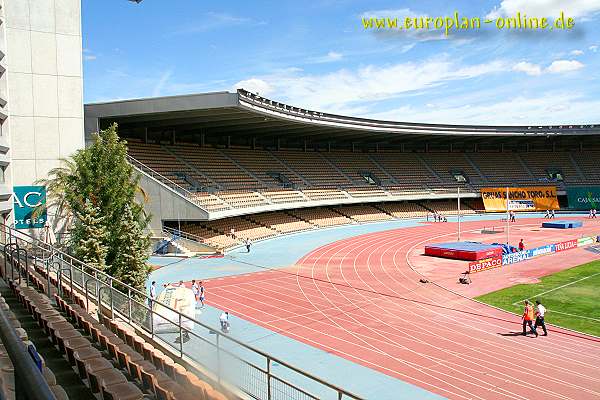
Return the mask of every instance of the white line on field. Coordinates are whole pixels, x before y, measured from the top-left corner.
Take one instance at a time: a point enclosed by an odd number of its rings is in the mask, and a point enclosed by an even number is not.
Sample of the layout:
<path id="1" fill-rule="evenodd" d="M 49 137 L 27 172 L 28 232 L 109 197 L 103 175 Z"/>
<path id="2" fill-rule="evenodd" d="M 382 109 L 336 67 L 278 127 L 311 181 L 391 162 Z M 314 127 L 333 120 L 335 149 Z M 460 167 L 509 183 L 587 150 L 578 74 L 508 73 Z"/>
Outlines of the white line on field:
<path id="1" fill-rule="evenodd" d="M 547 310 L 553 314 L 561 314 L 579 318 L 581 318 L 598 322 L 600 322 L 600 319 L 589 317 L 582 316 L 568 313 L 556 311 L 554 310 Z"/>
<path id="2" fill-rule="evenodd" d="M 544 292 L 543 292 L 531 297 L 538 297 L 543 295 L 569 286 L 579 282 L 595 276 L 600 275 L 600 272 L 593 274 L 582 278 L 577 280 L 557 287 Z M 528 299 L 528 298 L 518 301 L 513 303 L 512 305 L 517 305 Z"/>

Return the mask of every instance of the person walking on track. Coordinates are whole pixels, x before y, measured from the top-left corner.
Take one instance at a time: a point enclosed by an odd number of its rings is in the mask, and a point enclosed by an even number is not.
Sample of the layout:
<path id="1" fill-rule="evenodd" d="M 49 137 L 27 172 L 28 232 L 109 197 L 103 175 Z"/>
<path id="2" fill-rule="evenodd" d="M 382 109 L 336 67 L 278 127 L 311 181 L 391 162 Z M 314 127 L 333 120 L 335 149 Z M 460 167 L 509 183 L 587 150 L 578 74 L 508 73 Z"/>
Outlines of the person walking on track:
<path id="1" fill-rule="evenodd" d="M 543 306 L 539 300 L 536 300 L 536 308 L 535 312 L 536 318 L 534 326 L 534 331 L 535 329 L 537 333 L 537 326 L 541 326 L 544 332 L 542 336 L 547 336 L 547 329 L 545 325 L 545 322 L 544 317 L 546 312 L 546 308 Z"/>
<path id="2" fill-rule="evenodd" d="M 195 297 L 196 304 L 196 308 L 198 308 L 198 303 L 200 303 L 200 291 L 199 286 L 194 279 L 193 281 L 192 279 L 192 283 L 191 287 Z"/>
<path id="3" fill-rule="evenodd" d="M 525 300 L 524 303 L 525 307 L 524 312 L 522 318 L 523 322 L 522 324 L 523 328 L 522 335 L 524 336 L 528 335 L 526 329 L 528 325 L 530 329 L 530 333 L 534 334 L 537 338 L 538 334 L 533 325 L 534 312 L 532 307 L 528 300 Z"/>
<path id="4" fill-rule="evenodd" d="M 204 308 L 205 304 L 204 302 L 205 300 L 205 288 L 202 281 L 200 281 L 199 286 L 199 299 L 201 304 L 201 308 Z"/>

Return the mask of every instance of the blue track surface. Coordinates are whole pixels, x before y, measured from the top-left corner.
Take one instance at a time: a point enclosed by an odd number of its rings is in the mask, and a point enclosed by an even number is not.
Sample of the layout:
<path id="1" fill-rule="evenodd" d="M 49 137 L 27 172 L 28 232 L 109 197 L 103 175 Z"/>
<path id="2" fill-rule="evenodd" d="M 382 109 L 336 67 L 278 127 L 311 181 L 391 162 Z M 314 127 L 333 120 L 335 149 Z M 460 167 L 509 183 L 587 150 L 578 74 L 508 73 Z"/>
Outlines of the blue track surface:
<path id="1" fill-rule="evenodd" d="M 254 243 L 250 254 L 243 248 L 235 249 L 222 258 L 194 259 L 181 259 L 170 257 L 151 257 L 150 264 L 165 266 L 151 273 L 149 281 L 156 280 L 160 288 L 163 283 L 195 279 L 212 279 L 227 276 L 244 274 L 292 265 L 305 254 L 316 248 L 341 239 L 368 233 L 419 225 L 424 220 L 399 220 L 388 222 L 343 226 L 328 229 L 314 230 L 279 237 Z M 241 319 L 231 316 L 232 336 L 241 341 L 301 368 L 326 381 L 347 389 L 367 399 L 383 400 L 410 399 L 441 399 L 441 397 L 412 385 L 279 334 Z M 217 329 L 220 310 L 208 306 L 196 317 L 201 321 Z M 502 216 L 496 215 L 466 216 L 462 221 L 489 220 L 498 221 Z M 188 353 L 201 354 L 204 346 L 193 341 L 186 346 Z M 543 214 L 519 214 L 519 218 L 541 217 Z M 210 285 L 207 285 L 207 298 L 210 299 Z M 318 391 L 318 386 L 312 389 Z M 455 221 L 455 217 L 448 220 Z"/>

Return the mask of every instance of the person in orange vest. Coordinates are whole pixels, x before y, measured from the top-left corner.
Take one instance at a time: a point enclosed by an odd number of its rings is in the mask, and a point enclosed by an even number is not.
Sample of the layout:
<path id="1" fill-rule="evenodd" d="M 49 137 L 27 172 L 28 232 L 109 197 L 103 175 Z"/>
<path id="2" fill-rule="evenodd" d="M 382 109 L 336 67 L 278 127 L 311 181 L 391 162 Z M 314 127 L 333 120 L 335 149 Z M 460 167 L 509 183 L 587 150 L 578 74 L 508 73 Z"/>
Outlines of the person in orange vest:
<path id="1" fill-rule="evenodd" d="M 528 325 L 530 329 L 530 333 L 535 334 L 536 337 L 538 337 L 538 334 L 534 326 L 533 327 L 534 311 L 532 306 L 527 299 L 524 301 L 525 307 L 524 312 L 522 317 L 523 321 L 522 326 L 523 324 L 523 330 L 522 335 L 524 336 L 527 334 L 526 329 Z"/>

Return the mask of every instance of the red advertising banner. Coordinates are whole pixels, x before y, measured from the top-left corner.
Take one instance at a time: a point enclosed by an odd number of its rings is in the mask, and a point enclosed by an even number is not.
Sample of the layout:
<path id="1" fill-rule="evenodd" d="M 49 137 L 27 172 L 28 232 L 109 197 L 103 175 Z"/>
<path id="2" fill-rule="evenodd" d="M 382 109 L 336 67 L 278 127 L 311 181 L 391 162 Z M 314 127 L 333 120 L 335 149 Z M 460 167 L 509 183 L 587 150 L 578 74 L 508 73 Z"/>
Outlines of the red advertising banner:
<path id="1" fill-rule="evenodd" d="M 559 252 L 577 248 L 578 243 L 577 239 L 567 240 L 569 241 L 560 242 L 555 244 L 555 252 Z"/>
<path id="2" fill-rule="evenodd" d="M 469 263 L 469 273 L 475 273 L 483 271 L 501 267 L 502 265 L 502 256 L 496 257 Z"/>

